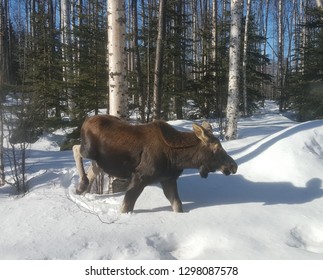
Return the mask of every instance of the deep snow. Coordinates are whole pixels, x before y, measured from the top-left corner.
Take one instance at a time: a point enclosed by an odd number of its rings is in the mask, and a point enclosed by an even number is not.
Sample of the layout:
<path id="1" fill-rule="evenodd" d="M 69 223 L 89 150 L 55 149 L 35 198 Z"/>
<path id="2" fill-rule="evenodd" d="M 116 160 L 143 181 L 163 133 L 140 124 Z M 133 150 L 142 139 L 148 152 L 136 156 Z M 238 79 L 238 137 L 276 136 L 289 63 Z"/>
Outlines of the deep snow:
<path id="1" fill-rule="evenodd" d="M 278 113 L 275 103 L 268 101 L 265 108 L 250 118 L 241 119 L 239 123 L 239 139 L 222 143 L 226 150 L 237 162 L 239 166 L 238 173 L 227 177 L 218 172 L 209 175 L 207 179 L 200 178 L 197 170 L 186 170 L 178 181 L 180 195 L 184 205 L 185 213 L 179 214 L 171 212 L 170 205 L 159 186 L 148 186 L 139 198 L 133 214 L 120 214 L 118 210 L 124 194 L 76 196 L 74 192 L 78 179 L 71 151 L 59 151 L 58 143 L 64 137 L 65 131 L 61 130 L 43 137 L 31 147 L 29 162 L 29 179 L 30 191 L 23 197 L 13 195 L 10 186 L 0 187 L 0 259 L 323 259 L 323 120 L 313 121 L 299 124 Z M 181 129 L 191 129 L 191 121 L 175 121 L 170 123 Z"/>

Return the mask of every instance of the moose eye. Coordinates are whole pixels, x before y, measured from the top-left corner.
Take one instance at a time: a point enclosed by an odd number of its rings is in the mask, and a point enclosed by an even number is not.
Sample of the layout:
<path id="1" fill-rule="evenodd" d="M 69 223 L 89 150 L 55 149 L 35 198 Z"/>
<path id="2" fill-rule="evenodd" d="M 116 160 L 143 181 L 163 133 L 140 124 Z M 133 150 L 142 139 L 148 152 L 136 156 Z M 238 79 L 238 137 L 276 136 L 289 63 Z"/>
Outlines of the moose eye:
<path id="1" fill-rule="evenodd" d="M 215 154 L 221 151 L 221 146 L 219 145 L 214 145 L 213 149 L 213 153 Z"/>

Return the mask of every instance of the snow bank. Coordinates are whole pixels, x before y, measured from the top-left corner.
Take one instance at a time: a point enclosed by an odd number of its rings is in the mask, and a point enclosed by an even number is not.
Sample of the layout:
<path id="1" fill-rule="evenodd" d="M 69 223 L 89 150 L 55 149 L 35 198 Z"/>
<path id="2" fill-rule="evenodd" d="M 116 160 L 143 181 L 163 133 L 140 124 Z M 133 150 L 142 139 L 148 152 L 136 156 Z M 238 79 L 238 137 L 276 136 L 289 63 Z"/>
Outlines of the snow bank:
<path id="1" fill-rule="evenodd" d="M 248 149 L 245 154 L 237 160 L 245 177 L 252 180 L 271 181 L 287 181 L 300 186 L 305 186 L 308 182 L 308 178 L 321 178 L 323 171 L 322 167 L 323 155 L 323 121 L 319 120 L 298 124 L 266 137 Z"/>

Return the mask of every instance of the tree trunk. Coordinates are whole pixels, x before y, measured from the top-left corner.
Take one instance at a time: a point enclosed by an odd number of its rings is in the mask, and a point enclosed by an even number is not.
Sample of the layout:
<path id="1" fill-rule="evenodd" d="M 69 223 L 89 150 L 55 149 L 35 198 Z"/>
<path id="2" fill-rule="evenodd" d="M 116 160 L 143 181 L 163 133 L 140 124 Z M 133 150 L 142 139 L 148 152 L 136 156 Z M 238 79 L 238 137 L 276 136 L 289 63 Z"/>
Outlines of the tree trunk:
<path id="1" fill-rule="evenodd" d="M 247 61 L 248 41 L 248 31 L 250 14 L 251 6 L 251 0 L 247 0 L 247 5 L 246 16 L 244 33 L 243 50 L 243 62 L 242 66 L 243 84 L 243 98 L 244 112 L 244 116 L 247 116 L 248 114 L 248 103 L 247 98 L 248 100 L 247 93 Z"/>
<path id="2" fill-rule="evenodd" d="M 158 32 L 156 46 L 156 55 L 154 75 L 154 79 L 153 100 L 153 120 L 160 119 L 161 115 L 161 99 L 162 91 L 161 93 L 162 77 L 162 70 L 163 48 L 163 42 L 165 31 L 165 22 L 166 0 L 160 0 L 159 5 Z"/>
<path id="3" fill-rule="evenodd" d="M 212 5 L 212 61 L 214 70 L 213 71 L 214 80 L 216 80 L 217 73 L 215 65 L 217 65 L 217 56 L 218 40 L 217 27 L 217 23 L 218 9 L 217 0 L 212 0 L 213 4 Z M 214 83 L 213 89 L 215 93 L 216 91 L 216 83 Z"/>
<path id="4" fill-rule="evenodd" d="M 284 96 L 283 83 L 284 77 L 283 79 L 284 73 L 284 68 L 283 70 L 284 64 L 284 43 L 283 22 L 283 0 L 279 0 L 278 5 L 278 53 L 277 84 L 279 100 L 279 109 L 280 113 L 283 109 L 284 105 Z"/>
<path id="5" fill-rule="evenodd" d="M 3 92 L 2 88 L 7 81 L 6 80 L 5 73 L 7 73 L 7 58 L 5 49 L 6 37 L 6 33 L 7 29 L 6 25 L 7 21 L 6 16 L 6 8 L 4 5 L 3 0 L 0 0 L 0 186 L 4 184 L 5 183 L 4 162 L 4 157 L 3 136 L 4 138 L 3 131 L 4 127 L 3 126 L 3 113 L 2 109 L 3 109 L 2 103 L 5 99 L 5 95 Z"/>
<path id="6" fill-rule="evenodd" d="M 173 111 L 169 111 L 169 115 L 172 119 L 175 114 L 177 119 L 183 119 L 183 113 L 182 109 L 183 105 L 183 99 L 182 95 L 184 88 L 185 79 L 184 77 L 185 65 L 183 62 L 185 54 L 185 43 L 182 43 L 183 38 L 185 38 L 185 34 L 183 34 L 185 29 L 183 23 L 183 15 L 185 12 L 184 5 L 181 0 L 174 3 L 174 13 L 173 18 L 170 29 L 172 33 L 172 38 L 174 38 L 174 42 L 172 47 L 174 51 L 172 62 L 174 80 L 173 91 L 173 97 L 174 102 Z"/>
<path id="7" fill-rule="evenodd" d="M 192 0 L 191 4 L 192 16 L 192 60 L 193 64 L 192 68 L 193 76 L 193 80 L 197 80 L 198 78 L 197 70 L 198 60 L 198 39 L 197 41 L 198 35 L 198 25 L 197 6 L 197 0 Z"/>
<path id="8" fill-rule="evenodd" d="M 145 22 L 147 22 L 146 35 L 146 46 L 147 51 L 146 56 L 146 62 L 147 60 L 146 67 L 147 78 L 146 83 L 146 93 L 147 97 L 146 99 L 147 107 L 147 111 L 146 122 L 149 122 L 150 118 L 151 110 L 151 81 L 150 73 L 151 65 L 151 57 L 150 53 L 151 39 L 151 30 L 150 26 L 151 20 L 151 0 L 148 0 L 147 7 L 147 21 L 146 19 L 144 5 L 144 0 L 142 0 L 142 6 L 143 22 L 143 26 L 146 26 Z"/>
<path id="9" fill-rule="evenodd" d="M 1 90 L 4 84 L 4 70 L 5 66 L 4 65 L 5 60 L 4 47 L 5 30 L 4 27 L 4 11 L 3 2 L 4 1 L 0 0 L 0 90 Z"/>
<path id="10" fill-rule="evenodd" d="M 137 0 L 132 0 L 132 7 L 133 29 L 133 46 L 135 54 L 135 64 L 137 83 L 137 94 L 139 99 L 140 107 L 140 111 L 141 121 L 144 122 L 145 120 L 145 115 L 146 95 L 144 89 L 143 80 L 143 76 L 140 57 L 138 41 L 138 13 Z"/>
<path id="11" fill-rule="evenodd" d="M 126 17 L 124 0 L 107 0 L 108 38 L 108 47 L 107 54 L 109 82 L 109 95 L 108 102 L 109 106 L 108 108 L 109 114 L 116 116 L 123 119 L 126 119 L 128 115 L 128 96 L 127 67 L 126 38 Z M 109 176 L 108 187 L 109 193 L 113 193 L 118 191 L 115 186 L 119 181 L 116 177 Z"/>
<path id="12" fill-rule="evenodd" d="M 8 33 L 9 29 L 7 25 L 9 21 L 7 17 L 9 16 L 7 12 L 8 10 L 8 6 L 7 8 L 8 2 L 6 1 L 0 0 L 0 89 L 8 82 L 9 78 L 9 72 L 8 51 L 9 53 L 8 46 L 9 46 Z M 0 96 L 0 101 L 1 101 L 4 96 Z"/>
<path id="13" fill-rule="evenodd" d="M 5 184 L 5 180 L 4 163 L 4 132 L 3 115 L 3 110 L 2 101 L 0 104 L 0 186 L 1 186 Z"/>
<path id="14" fill-rule="evenodd" d="M 265 58 L 267 52 L 266 51 L 267 43 L 268 37 L 267 39 L 268 28 L 268 24 L 269 8 L 269 4 L 270 0 L 266 0 L 265 15 L 265 20 L 263 30 L 264 42 L 263 44 L 264 46 L 262 54 Z M 265 81 L 262 81 L 261 84 L 262 103 L 262 106 L 264 106 L 265 99 L 267 96 L 265 92 L 266 90 L 265 85 Z M 262 73 L 263 73 L 267 74 L 267 70 L 266 63 L 263 63 L 262 68 Z"/>
<path id="15" fill-rule="evenodd" d="M 225 138 L 228 140 L 232 140 L 237 138 L 237 127 L 239 108 L 239 89 L 240 71 L 239 67 L 240 63 L 240 44 L 241 22 L 243 11 L 243 0 L 231 0 L 231 16 L 230 35 L 229 58 L 229 77 L 228 92 L 227 109 L 226 107 L 227 123 Z"/>
<path id="16" fill-rule="evenodd" d="M 124 1 L 116 0 L 108 0 L 108 60 L 109 90 L 109 114 L 117 116 L 126 120 L 128 114 L 127 110 L 128 106 L 128 84 L 126 76 L 127 71 L 126 60 L 127 62 L 126 47 L 126 29 L 125 6 Z"/>
<path id="17" fill-rule="evenodd" d="M 71 48 L 71 25 L 70 0 L 61 0 L 61 38 L 60 36 L 62 47 L 63 73 L 63 79 L 65 91 L 65 95 L 67 96 L 68 104 L 68 113 L 70 118 L 74 119 L 74 101 L 72 97 L 72 93 L 70 85 L 71 81 L 71 61 L 70 57 L 68 53 L 68 49 Z"/>

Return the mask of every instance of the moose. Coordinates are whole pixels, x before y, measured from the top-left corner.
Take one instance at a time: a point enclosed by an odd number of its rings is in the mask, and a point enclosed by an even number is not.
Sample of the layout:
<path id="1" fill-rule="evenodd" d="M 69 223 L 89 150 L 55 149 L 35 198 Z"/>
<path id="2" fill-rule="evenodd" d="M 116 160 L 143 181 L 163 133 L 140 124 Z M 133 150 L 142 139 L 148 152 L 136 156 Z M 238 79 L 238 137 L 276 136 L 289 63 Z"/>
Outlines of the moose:
<path id="1" fill-rule="evenodd" d="M 170 202 L 174 212 L 183 212 L 182 204 L 177 189 L 177 180 L 185 168 L 191 168 L 198 169 L 202 178 L 207 178 L 209 172 L 221 171 L 226 175 L 235 174 L 238 168 L 236 163 L 224 150 L 219 140 L 213 135 L 211 125 L 205 122 L 201 125 L 193 124 L 193 132 L 180 132 L 164 121 L 156 121 L 146 124 L 133 125 L 116 117 L 109 115 L 95 115 L 86 119 L 81 128 L 81 144 L 73 146 L 73 153 L 80 179 L 80 183 L 76 190 L 77 195 L 90 191 L 90 187 L 96 177 L 102 170 L 110 176 L 128 180 L 129 184 L 121 208 L 122 213 L 132 212 L 137 199 L 147 185 L 154 183 L 160 183 L 166 197 Z M 92 163 L 86 175 L 82 158 L 91 159 Z"/>

